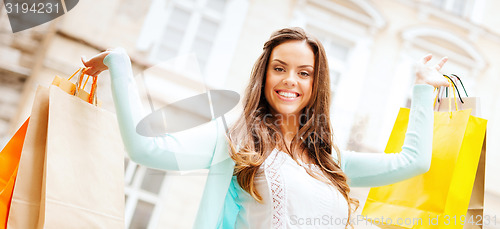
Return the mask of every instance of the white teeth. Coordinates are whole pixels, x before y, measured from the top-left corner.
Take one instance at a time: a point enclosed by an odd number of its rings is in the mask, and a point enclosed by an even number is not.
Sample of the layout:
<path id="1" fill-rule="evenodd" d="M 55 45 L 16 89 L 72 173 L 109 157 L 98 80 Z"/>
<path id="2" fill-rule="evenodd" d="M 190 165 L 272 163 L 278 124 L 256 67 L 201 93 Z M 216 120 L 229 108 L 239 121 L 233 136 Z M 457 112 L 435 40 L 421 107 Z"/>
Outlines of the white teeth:
<path id="1" fill-rule="evenodd" d="M 291 98 L 296 98 L 297 96 L 297 94 L 295 93 L 285 92 L 281 91 L 277 93 L 280 93 L 278 94 L 284 97 Z"/>

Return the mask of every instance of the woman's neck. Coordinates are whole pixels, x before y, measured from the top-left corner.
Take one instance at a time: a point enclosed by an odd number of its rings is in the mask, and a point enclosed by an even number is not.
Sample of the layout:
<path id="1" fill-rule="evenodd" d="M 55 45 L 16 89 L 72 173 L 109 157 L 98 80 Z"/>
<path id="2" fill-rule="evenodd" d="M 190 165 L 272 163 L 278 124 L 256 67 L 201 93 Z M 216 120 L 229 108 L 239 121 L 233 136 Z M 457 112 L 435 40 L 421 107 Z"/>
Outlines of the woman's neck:
<path id="1" fill-rule="evenodd" d="M 299 119 L 298 115 L 295 114 L 283 115 L 280 114 L 278 117 L 280 123 L 280 127 L 286 144 L 288 145 L 289 147 L 292 140 L 297 133 L 299 129 L 300 125 L 299 124 Z"/>
<path id="2" fill-rule="evenodd" d="M 294 115 L 278 115 L 278 119 L 280 123 L 280 127 L 283 135 L 286 146 L 281 146 L 283 152 L 291 153 L 291 156 L 300 160 L 306 163 L 313 163 L 313 161 L 308 157 L 305 149 L 302 144 L 297 145 L 294 149 L 290 149 L 292 140 L 296 135 L 300 127 L 299 115 L 292 114 Z"/>
<path id="3" fill-rule="evenodd" d="M 299 120 L 300 115 L 295 114 L 285 115 L 279 114 L 277 116 L 280 124 L 281 132 L 285 141 L 286 146 L 281 146 L 284 148 L 280 149 L 284 152 L 292 153 L 291 157 L 297 158 L 304 162 L 310 164 L 314 162 L 308 157 L 305 149 L 302 144 L 297 145 L 297 147 L 293 149 L 290 149 L 292 140 L 297 134 L 299 130 L 300 126 L 300 118 Z M 287 150 L 292 150 L 290 151 Z"/>

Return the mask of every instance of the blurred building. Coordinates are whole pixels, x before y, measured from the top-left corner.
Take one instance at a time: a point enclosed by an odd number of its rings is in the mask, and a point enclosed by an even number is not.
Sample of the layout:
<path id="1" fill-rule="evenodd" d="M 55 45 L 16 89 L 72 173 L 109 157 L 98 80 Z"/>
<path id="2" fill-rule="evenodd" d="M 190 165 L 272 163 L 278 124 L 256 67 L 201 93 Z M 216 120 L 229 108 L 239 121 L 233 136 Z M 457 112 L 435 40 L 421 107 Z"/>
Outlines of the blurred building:
<path id="1" fill-rule="evenodd" d="M 427 53 L 434 53 L 434 62 L 446 55 L 449 59 L 442 72 L 458 74 L 463 80 L 469 95 L 481 97 L 481 116 L 489 120 L 488 127 L 485 215 L 495 216 L 500 212 L 500 182 L 498 170 L 500 142 L 494 140 L 500 138 L 500 91 L 496 88 L 500 83 L 500 66 L 496 65 L 500 58 L 500 2 L 493 0 L 257 0 L 109 0 L 105 1 L 87 0 L 79 2 L 74 9 L 52 23 L 14 34 L 10 30 L 4 7 L 0 9 L 0 137 L 2 146 L 29 114 L 37 85 L 48 86 L 55 75 L 68 76 L 81 66 L 80 55 L 90 57 L 107 48 L 124 47 L 132 60 L 140 92 L 144 99 L 144 109 L 148 111 L 179 99 L 200 93 L 209 88 L 221 88 L 235 90 L 242 94 L 254 62 L 260 54 L 264 43 L 273 31 L 287 26 L 300 26 L 318 37 L 324 44 L 330 62 L 332 89 L 332 118 L 336 139 L 342 149 L 379 153 L 383 152 L 399 108 L 409 106 L 413 79 L 412 65 Z M 140 166 L 126 160 L 126 223 L 128 228 L 190 228 L 205 181 L 206 171 L 179 173 L 159 171 Z M 106 72 L 99 77 L 99 97 L 106 109 L 114 110 L 109 87 L 110 80 Z M 140 73 L 160 63 L 166 63 L 167 69 L 162 73 Z M 353 189 L 362 202 L 366 195 L 366 189 Z M 495 225 L 500 229 L 500 215 Z"/>

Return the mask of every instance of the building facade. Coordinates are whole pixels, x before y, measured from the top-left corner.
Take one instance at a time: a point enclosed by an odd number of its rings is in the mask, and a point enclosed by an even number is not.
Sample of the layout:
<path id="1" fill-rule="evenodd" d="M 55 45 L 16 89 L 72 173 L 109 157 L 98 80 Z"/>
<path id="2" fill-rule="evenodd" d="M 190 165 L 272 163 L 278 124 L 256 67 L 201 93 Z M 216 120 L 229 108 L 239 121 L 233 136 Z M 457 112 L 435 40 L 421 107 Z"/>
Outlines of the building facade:
<path id="1" fill-rule="evenodd" d="M 449 60 L 442 72 L 461 76 L 469 95 L 481 98 L 481 116 L 489 120 L 487 136 L 485 214 L 494 215 L 500 213 L 500 180 L 494 175 L 500 172 L 496 165 L 500 160 L 500 143 L 494 140 L 500 138 L 500 91 L 496 87 L 500 82 L 500 37 L 499 2 L 494 0 L 259 0 L 110 0 L 104 1 L 84 0 L 64 16 L 50 23 L 14 34 L 10 30 L 4 7 L 0 9 L 0 124 L 0 135 L 2 146 L 29 114 L 37 85 L 48 86 L 55 75 L 68 76 L 81 66 L 80 55 L 90 57 L 107 48 L 122 47 L 126 49 L 132 61 L 144 107 L 147 111 L 213 88 L 231 89 L 243 94 L 254 62 L 260 54 L 264 43 L 273 31 L 287 26 L 300 26 L 319 38 L 327 51 L 331 72 L 332 108 L 331 112 L 335 137 L 340 148 L 365 152 L 383 153 L 399 107 L 409 107 L 413 76 L 413 64 L 427 53 L 433 53 L 436 60 L 448 55 Z M 155 170 L 138 165 L 126 159 L 126 224 L 128 228 L 189 228 L 194 219 L 206 176 L 206 171 L 175 172 Z M 108 72 L 99 77 L 99 97 L 105 109 L 114 110 L 109 87 L 110 82 Z M 354 189 L 354 194 L 363 202 L 367 189 Z M 236 116 L 241 107 L 237 107 L 229 116 Z"/>

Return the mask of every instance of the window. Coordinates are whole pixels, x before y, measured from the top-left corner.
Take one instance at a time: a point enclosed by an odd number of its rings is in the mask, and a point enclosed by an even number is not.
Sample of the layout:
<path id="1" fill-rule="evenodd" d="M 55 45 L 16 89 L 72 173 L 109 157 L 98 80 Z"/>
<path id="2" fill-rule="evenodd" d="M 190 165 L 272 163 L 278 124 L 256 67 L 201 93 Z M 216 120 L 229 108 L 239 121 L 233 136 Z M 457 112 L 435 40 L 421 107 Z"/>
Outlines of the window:
<path id="1" fill-rule="evenodd" d="M 181 54 L 192 52 L 196 53 L 200 69 L 204 69 L 211 52 L 219 28 L 223 18 L 224 9 L 226 4 L 225 0 L 219 0 L 201 1 L 174 1 L 170 14 L 167 19 L 166 25 L 164 26 L 162 34 L 155 46 L 152 57 L 155 60 L 163 61 Z"/>
<path id="2" fill-rule="evenodd" d="M 432 0 L 432 4 L 439 8 L 452 13 L 456 15 L 464 17 L 469 17 L 468 13 L 469 13 L 467 9 L 470 9 L 474 3 L 473 0 Z"/>
<path id="3" fill-rule="evenodd" d="M 477 25 L 483 24 L 484 15 L 484 11 L 487 6 L 487 0 L 415 0 L 411 1 L 401 1 L 404 3 L 413 8 L 417 9 L 422 16 L 427 17 L 429 14 L 442 19 L 448 21 L 473 32 L 477 27 Z M 458 16 L 456 17 L 450 17 L 450 14 Z M 450 12 L 448 13 L 442 13 L 445 12 Z"/>
<path id="4" fill-rule="evenodd" d="M 198 92 L 200 85 L 205 82 L 212 88 L 222 87 L 227 74 L 246 14 L 248 6 L 248 0 L 151 0 L 136 46 L 138 52 L 154 65 L 143 73 L 147 78 L 145 86 L 153 92 L 153 104 L 165 98 L 188 98 L 183 96 Z M 201 197 L 205 174 L 193 176 L 194 187 L 188 191 L 179 189 L 190 184 L 187 178 L 180 179 L 179 174 L 146 168 L 130 161 L 126 160 L 126 170 L 125 174 L 126 188 L 125 192 L 126 196 L 125 222 L 127 228 L 186 228 L 188 224 L 194 221 L 198 201 Z M 180 72 L 189 74 L 178 74 L 190 79 L 186 80 L 173 79 L 160 72 L 171 71 L 175 74 Z M 182 192 L 182 195 L 169 195 L 169 192 Z M 176 200 L 166 200 L 174 196 Z M 176 185 L 180 181 L 184 186 Z"/>
<path id="5" fill-rule="evenodd" d="M 337 88 L 342 78 L 348 76 L 348 71 L 349 57 L 353 44 L 350 42 L 340 39 L 327 31 L 318 27 L 313 26 L 315 25 L 311 25 L 307 27 L 308 31 L 317 36 L 323 45 L 328 59 L 330 70 L 330 83 L 332 93 L 331 95 L 333 102 L 337 91 Z"/>
<path id="6" fill-rule="evenodd" d="M 371 45 L 373 41 L 373 37 L 386 23 L 379 11 L 368 1 L 345 0 L 341 1 L 315 0 L 298 0 L 291 25 L 302 27 L 317 37 L 322 43 L 325 49 L 329 63 L 332 101 L 331 112 L 332 120 L 342 120 L 342 122 L 337 122 L 333 127 L 336 136 L 337 144 L 346 146 L 351 136 L 352 126 L 359 122 L 355 118 L 359 105 L 362 101 L 361 94 L 357 92 L 365 80 L 367 67 L 371 53 Z"/>
<path id="7" fill-rule="evenodd" d="M 125 218 L 126 228 L 134 229 L 135 228 L 154 228 L 155 218 L 159 217 L 162 205 L 161 194 L 164 183 L 166 172 L 141 166 L 127 159 L 125 161 L 125 202 Z"/>
<path id="8" fill-rule="evenodd" d="M 247 0 L 175 0 L 167 2 L 166 0 L 153 0 L 153 1 L 138 42 L 138 49 L 148 53 L 150 60 L 155 63 L 165 61 L 180 55 L 196 54 L 198 67 L 205 77 L 210 80 L 209 84 L 216 85 L 221 85 L 228 70 L 232 55 L 234 51 L 245 16 L 248 3 Z"/>

